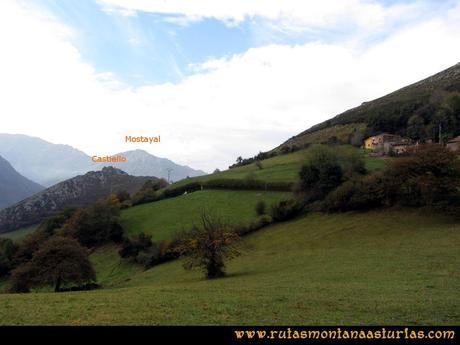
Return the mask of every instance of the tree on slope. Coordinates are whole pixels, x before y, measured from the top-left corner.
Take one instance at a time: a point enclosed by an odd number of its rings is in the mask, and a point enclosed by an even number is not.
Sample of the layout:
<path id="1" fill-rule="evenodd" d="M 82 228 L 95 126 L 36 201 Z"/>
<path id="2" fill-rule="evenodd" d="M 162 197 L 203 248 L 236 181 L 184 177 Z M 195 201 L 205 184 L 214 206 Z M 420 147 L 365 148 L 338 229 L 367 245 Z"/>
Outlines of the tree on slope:
<path id="1" fill-rule="evenodd" d="M 201 227 L 194 227 L 178 247 L 179 252 L 186 257 L 184 264 L 184 269 L 192 269 L 198 267 L 203 269 L 208 279 L 221 277 L 225 275 L 225 260 L 230 260 L 240 255 L 240 253 L 236 246 L 239 237 L 235 232 L 220 221 L 203 212 L 201 216 Z"/>
<path id="2" fill-rule="evenodd" d="M 54 236 L 41 245 L 37 252 L 34 253 L 32 260 L 28 263 L 19 267 L 12 272 L 11 278 L 12 290 L 19 292 L 27 292 L 31 287 L 53 286 L 55 291 L 59 291 L 63 285 L 75 285 L 79 286 L 96 280 L 95 272 L 89 260 L 87 249 L 80 245 L 77 240 L 69 237 Z"/>

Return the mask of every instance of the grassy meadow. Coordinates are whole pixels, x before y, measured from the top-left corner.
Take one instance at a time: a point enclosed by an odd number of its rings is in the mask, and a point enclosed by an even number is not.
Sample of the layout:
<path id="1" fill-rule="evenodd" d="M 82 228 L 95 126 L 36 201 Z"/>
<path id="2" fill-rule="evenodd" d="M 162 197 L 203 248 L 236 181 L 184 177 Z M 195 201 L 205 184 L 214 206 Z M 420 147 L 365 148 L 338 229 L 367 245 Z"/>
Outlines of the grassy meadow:
<path id="1" fill-rule="evenodd" d="M 199 225 L 201 213 L 205 210 L 229 224 L 247 224 L 257 218 L 255 207 L 258 201 L 264 201 L 268 208 L 274 203 L 291 197 L 291 193 L 285 192 L 259 191 L 209 190 L 202 190 L 177 197 L 141 205 L 123 210 L 121 218 L 121 223 L 128 234 L 133 235 L 143 232 L 152 236 L 155 241 L 167 239 L 176 231 L 189 230 L 194 224 Z"/>
<path id="2" fill-rule="evenodd" d="M 185 179 L 177 182 L 171 185 L 175 187 L 196 181 L 200 181 L 204 182 L 216 179 L 244 179 L 249 177 L 266 182 L 294 182 L 298 181 L 298 173 L 301 167 L 308 158 L 309 152 L 309 148 L 291 153 L 276 156 L 262 161 L 262 169 L 258 168 L 255 162 L 247 165 L 207 175 Z M 383 169 L 392 158 L 386 157 L 368 157 L 363 150 L 354 147 L 350 145 L 340 145 L 340 150 L 359 153 L 363 156 L 367 171 L 373 171 Z"/>
<path id="3" fill-rule="evenodd" d="M 271 225 L 243 238 L 240 247 L 242 255 L 228 263 L 226 278 L 206 280 L 201 271 L 184 271 L 181 259 L 146 269 L 119 257 L 117 245 L 109 244 L 94 250 L 90 256 L 101 290 L 55 293 L 44 289 L 28 294 L 0 294 L 0 325 L 177 325 L 288 324 L 297 325 L 344 324 L 351 325 L 394 324 L 429 325 L 460 323 L 460 251 L 460 224 L 448 218 L 414 209 L 383 209 L 364 213 L 323 214 L 314 212 L 290 221 Z M 279 200 L 289 198 L 291 193 L 263 191 L 220 190 L 204 190 L 122 210 L 121 223 L 129 236 L 144 232 L 151 235 L 154 241 L 169 239 L 176 231 L 185 230 L 198 223 L 201 212 L 205 209 L 230 224 L 246 224 L 256 219 L 255 204 L 262 199 L 269 206 Z M 263 170 L 252 164 L 214 174 L 180 181 L 173 186 L 197 180 L 224 178 L 245 179 L 250 173 L 257 179 L 268 181 L 296 181 L 298 171 L 308 155 L 308 149 L 275 157 L 263 161 Z M 392 158 L 364 157 L 368 171 L 382 170 Z M 17 241 L 35 229 L 31 227 L 3 235 Z M 0 289 L 6 286 L 5 281 L 0 281 Z M 358 150 L 348 146 L 344 150 Z"/>
<path id="4" fill-rule="evenodd" d="M 38 226 L 39 225 L 35 225 L 23 228 L 14 231 L 0 234 L 0 238 L 7 238 L 12 240 L 13 241 L 19 241 L 21 240 L 29 234 L 35 231 Z"/>
<path id="5" fill-rule="evenodd" d="M 99 279 L 117 282 L 110 287 L 96 291 L 60 293 L 0 294 L 0 324 L 60 324 L 77 325 L 132 324 L 194 324 L 404 324 L 458 324 L 460 320 L 460 308 L 458 294 L 460 287 L 460 252 L 460 225 L 446 218 L 422 215 L 416 210 L 383 210 L 364 213 L 351 213 L 330 215 L 313 214 L 288 222 L 270 226 L 245 238 L 241 246 L 243 254 L 227 265 L 228 277 L 206 281 L 200 271 L 184 271 L 179 260 L 145 270 L 126 267 L 110 245 L 91 258 L 99 272 Z"/>

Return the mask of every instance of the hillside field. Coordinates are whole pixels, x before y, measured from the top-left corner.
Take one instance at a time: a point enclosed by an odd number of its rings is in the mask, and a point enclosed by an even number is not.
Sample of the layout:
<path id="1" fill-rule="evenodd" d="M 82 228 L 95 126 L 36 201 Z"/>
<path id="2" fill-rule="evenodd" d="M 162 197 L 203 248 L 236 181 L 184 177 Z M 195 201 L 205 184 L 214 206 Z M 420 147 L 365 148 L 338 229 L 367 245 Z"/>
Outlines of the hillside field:
<path id="1" fill-rule="evenodd" d="M 291 198 L 291 193 L 285 192 L 228 190 L 203 190 L 173 198 L 136 206 L 122 211 L 121 222 L 128 235 L 133 235 L 142 232 L 153 236 L 153 241 L 162 240 L 170 238 L 174 232 L 190 229 L 194 224 L 199 225 L 201 215 L 204 210 L 228 224 L 247 224 L 257 218 L 255 207 L 258 201 L 264 201 L 268 208 L 273 204 L 283 199 Z"/>
<path id="2" fill-rule="evenodd" d="M 29 234 L 35 231 L 38 226 L 39 225 L 35 225 L 23 228 L 14 231 L 0 234 L 0 238 L 6 238 L 10 239 L 14 241 L 19 241 L 21 240 Z"/>
<path id="3" fill-rule="evenodd" d="M 0 324 L 5 325 L 160 325 L 290 324 L 294 325 L 317 324 L 429 324 L 458 324 L 460 320 L 458 292 L 460 288 L 460 225 L 451 219 L 413 209 L 384 209 L 365 213 L 326 214 L 312 213 L 288 222 L 272 225 L 245 237 L 241 244 L 241 256 L 227 264 L 227 277 L 214 280 L 205 280 L 201 271 L 184 271 L 181 259 L 147 269 L 119 257 L 117 245 L 109 244 L 95 250 L 90 257 L 102 289 L 91 291 L 55 293 L 42 290 L 28 294 L 0 294 Z M 246 224 L 256 219 L 255 204 L 262 199 L 269 206 L 277 201 L 291 197 L 290 192 L 219 190 L 203 190 L 122 210 L 121 222 L 129 236 L 145 231 L 155 241 L 168 240 L 177 231 L 188 229 L 199 222 L 201 211 L 206 210 L 230 224 Z M 299 168 L 307 158 L 308 149 L 263 160 L 261 169 L 252 164 L 214 174 L 184 180 L 172 185 L 218 178 L 246 179 L 249 175 L 259 180 L 296 182 Z M 366 168 L 370 171 L 383 169 L 393 158 L 365 157 Z M 34 229 L 30 228 L 2 235 L 17 241 Z M 358 150 L 348 145 L 344 150 Z M 6 283 L 0 282 L 0 290 Z"/>
<path id="4" fill-rule="evenodd" d="M 281 154 L 261 161 L 262 165 L 262 169 L 260 169 L 253 163 L 246 165 L 207 175 L 184 179 L 173 184 L 172 187 L 175 187 L 196 181 L 200 181 L 204 182 L 216 179 L 245 179 L 249 177 L 266 182 L 294 182 L 298 181 L 298 173 L 308 157 L 309 149 L 304 149 L 288 154 Z M 354 151 L 359 153 L 364 157 L 365 166 L 368 171 L 373 171 L 383 169 L 392 158 L 388 157 L 370 157 L 362 150 L 349 145 L 339 145 L 340 149 L 344 151 Z"/>
<path id="5" fill-rule="evenodd" d="M 460 308 L 458 294 L 460 287 L 460 251 L 460 225 L 447 218 L 421 215 L 418 210 L 383 210 L 365 213 L 353 213 L 329 215 L 313 214 L 288 222 L 270 226 L 245 238 L 242 245 L 243 254 L 228 265 L 228 277 L 206 281 L 200 271 L 184 271 L 180 261 L 170 262 L 145 271 L 138 269 L 113 270 L 111 279 L 120 281 L 111 288 L 85 292 L 60 293 L 0 294 L 0 324 L 67 324 L 71 325 L 96 324 L 171 324 L 318 324 L 458 324 L 460 320 Z M 114 268 L 123 264 L 109 245 L 95 263 L 107 267 L 102 261 L 109 261 Z"/>

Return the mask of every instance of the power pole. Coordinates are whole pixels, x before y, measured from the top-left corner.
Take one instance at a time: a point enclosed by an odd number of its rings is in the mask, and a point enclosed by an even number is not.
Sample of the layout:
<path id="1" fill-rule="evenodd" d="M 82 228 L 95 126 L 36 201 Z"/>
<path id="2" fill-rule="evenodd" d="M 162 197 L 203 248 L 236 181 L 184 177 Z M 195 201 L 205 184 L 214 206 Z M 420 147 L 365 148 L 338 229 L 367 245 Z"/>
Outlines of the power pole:
<path id="1" fill-rule="evenodd" d="M 443 143 L 442 142 L 442 138 L 441 140 L 442 134 L 442 123 L 439 123 L 439 135 L 438 133 L 439 137 L 439 144 Z"/>

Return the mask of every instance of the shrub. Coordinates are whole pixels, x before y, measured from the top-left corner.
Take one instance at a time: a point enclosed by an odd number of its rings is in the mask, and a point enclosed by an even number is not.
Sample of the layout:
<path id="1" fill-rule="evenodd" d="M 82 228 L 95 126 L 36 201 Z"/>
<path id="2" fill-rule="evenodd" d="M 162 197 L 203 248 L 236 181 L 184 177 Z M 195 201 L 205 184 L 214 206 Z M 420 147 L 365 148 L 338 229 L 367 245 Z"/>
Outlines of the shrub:
<path id="1" fill-rule="evenodd" d="M 267 182 L 251 178 L 247 178 L 243 180 L 239 179 L 215 179 L 202 183 L 206 188 L 219 189 L 238 189 L 261 190 L 291 191 L 294 183 L 286 182 Z"/>
<path id="2" fill-rule="evenodd" d="M 162 241 L 158 244 L 158 252 L 159 250 L 157 264 L 169 261 L 176 259 L 180 256 L 180 254 L 177 248 L 178 248 L 180 241 L 176 239 L 172 239 L 174 240 Z"/>
<path id="3" fill-rule="evenodd" d="M 344 148 L 338 148 L 337 155 L 338 153 L 338 161 L 342 169 L 344 179 L 346 180 L 358 175 L 362 175 L 366 173 L 365 163 L 362 155 L 359 151 L 355 150 L 351 150 Z"/>
<path id="4" fill-rule="evenodd" d="M 407 157 L 399 158 L 392 163 L 383 173 L 379 172 L 349 181 L 330 193 L 324 202 L 323 208 L 329 211 L 341 211 L 367 209 L 378 207 L 384 205 L 392 205 L 399 204 L 404 206 L 429 207 L 449 213 L 453 213 L 460 208 L 460 198 L 459 194 L 460 182 L 460 166 L 456 156 L 444 148 L 438 145 L 420 146 L 413 152 L 409 152 Z"/>
<path id="5" fill-rule="evenodd" d="M 191 182 L 191 183 L 173 188 L 168 188 L 163 191 L 158 197 L 161 199 L 174 197 L 182 195 L 187 192 L 188 193 L 200 190 L 202 189 L 202 184 L 199 182 Z"/>
<path id="6" fill-rule="evenodd" d="M 350 205 L 351 209 L 359 210 L 363 210 L 370 209 L 381 206 L 387 203 L 386 189 L 385 180 L 385 175 L 379 172 L 370 175 L 362 177 L 357 185 L 357 191 L 353 195 L 350 200 Z"/>
<path id="7" fill-rule="evenodd" d="M 59 214 L 46 218 L 40 225 L 37 230 L 38 231 L 42 231 L 50 235 L 54 234 L 56 230 L 57 230 L 63 227 L 66 222 L 70 219 L 77 210 L 77 208 L 66 208 L 66 209 L 59 213 Z"/>
<path id="8" fill-rule="evenodd" d="M 122 203 L 129 200 L 130 199 L 130 195 L 127 191 L 123 190 L 122 191 L 118 191 L 115 195 L 119 202 Z"/>
<path id="9" fill-rule="evenodd" d="M 382 173 L 375 173 L 375 174 L 348 181 L 344 183 L 326 197 L 323 204 L 323 209 L 330 212 L 343 212 L 351 210 L 360 210 L 371 209 L 385 204 L 386 196 L 385 182 Z"/>
<path id="10" fill-rule="evenodd" d="M 260 216 L 257 220 L 258 225 L 260 225 L 260 228 L 268 225 L 272 223 L 273 221 L 272 217 L 268 215 L 265 214 L 265 215 Z"/>
<path id="11" fill-rule="evenodd" d="M 288 200 L 283 200 L 278 203 L 271 206 L 270 212 L 272 219 L 276 222 L 285 221 L 293 218 L 299 214 L 303 209 L 303 204 L 297 200 L 290 199 Z"/>
<path id="12" fill-rule="evenodd" d="M 245 179 L 215 179 L 203 182 L 191 182 L 187 184 L 172 188 L 170 187 L 151 195 L 147 198 L 137 198 L 135 195 L 132 199 L 132 206 L 136 205 L 166 199 L 201 190 L 204 188 L 215 189 L 222 189 L 263 190 L 286 191 L 292 191 L 294 184 L 290 182 L 267 182 L 255 179 L 255 174 L 247 175 Z"/>
<path id="13" fill-rule="evenodd" d="M 132 207 L 133 205 L 131 200 L 126 200 L 121 203 L 120 204 L 120 209 L 126 209 Z"/>
<path id="14" fill-rule="evenodd" d="M 259 217 L 254 221 L 248 224 L 241 224 L 233 227 L 234 231 L 240 236 L 243 236 L 255 231 L 256 231 L 272 223 L 273 221 L 272 217 L 268 215 L 263 215 Z"/>
<path id="15" fill-rule="evenodd" d="M 264 201 L 258 201 L 255 208 L 257 215 L 262 215 L 266 214 L 266 205 Z"/>
<path id="16" fill-rule="evenodd" d="M 350 201 L 353 196 L 357 191 L 357 181 L 347 181 L 340 186 L 335 190 L 328 194 L 324 201 L 322 205 L 323 210 L 331 212 L 343 212 L 348 210 L 351 208 Z"/>
<path id="17" fill-rule="evenodd" d="M 145 182 L 139 191 L 133 195 L 131 199 L 132 205 L 136 205 L 156 201 L 158 197 L 158 192 L 159 190 L 168 186 L 168 182 L 163 179 L 156 180 L 152 179 Z"/>
<path id="18" fill-rule="evenodd" d="M 121 247 L 118 252 L 119 256 L 123 258 L 128 258 L 135 257 L 138 255 L 138 251 L 137 249 L 128 238 L 123 238 L 121 245 Z"/>
<path id="19" fill-rule="evenodd" d="M 144 251 L 151 247 L 152 247 L 153 243 L 150 235 L 146 235 L 143 233 L 141 233 L 136 236 L 132 237 L 131 239 L 125 238 L 123 240 L 121 249 L 119 251 L 119 255 L 124 258 L 133 257 L 131 258 L 136 258 L 141 251 Z"/>
<path id="20" fill-rule="evenodd" d="M 154 242 L 151 246 L 144 250 L 139 252 L 135 259 L 135 262 L 141 265 L 146 269 L 150 268 L 156 265 L 161 262 L 160 257 L 160 253 L 159 248 Z"/>
<path id="21" fill-rule="evenodd" d="M 394 161 L 386 171 L 386 180 L 388 197 L 393 203 L 397 203 L 408 206 L 427 206 L 442 203 L 448 200 L 453 200 L 453 196 L 457 195 L 460 187 L 460 163 L 454 153 L 439 145 L 423 145 L 410 152 L 408 157 L 400 158 Z"/>
<path id="22" fill-rule="evenodd" d="M 275 156 L 278 154 L 275 152 L 270 152 L 272 153 L 264 152 L 259 152 L 258 154 L 253 157 L 245 159 L 244 159 L 240 156 L 236 159 L 236 163 L 230 166 L 229 165 L 229 169 L 233 169 L 233 168 L 251 164 L 252 163 L 256 161 L 259 161 L 267 159 Z"/>

